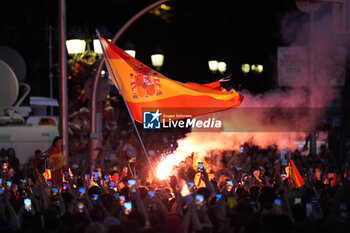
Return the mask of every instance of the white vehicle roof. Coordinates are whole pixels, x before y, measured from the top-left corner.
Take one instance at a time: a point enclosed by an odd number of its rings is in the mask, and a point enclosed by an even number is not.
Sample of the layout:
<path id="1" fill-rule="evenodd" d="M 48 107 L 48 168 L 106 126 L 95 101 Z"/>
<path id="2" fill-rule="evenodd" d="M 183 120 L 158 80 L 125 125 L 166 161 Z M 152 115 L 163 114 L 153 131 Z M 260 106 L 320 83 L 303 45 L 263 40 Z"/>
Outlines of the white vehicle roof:
<path id="1" fill-rule="evenodd" d="M 38 107 L 49 106 L 58 107 L 59 105 L 57 99 L 47 97 L 31 96 L 30 99 L 30 105 L 33 107 Z"/>

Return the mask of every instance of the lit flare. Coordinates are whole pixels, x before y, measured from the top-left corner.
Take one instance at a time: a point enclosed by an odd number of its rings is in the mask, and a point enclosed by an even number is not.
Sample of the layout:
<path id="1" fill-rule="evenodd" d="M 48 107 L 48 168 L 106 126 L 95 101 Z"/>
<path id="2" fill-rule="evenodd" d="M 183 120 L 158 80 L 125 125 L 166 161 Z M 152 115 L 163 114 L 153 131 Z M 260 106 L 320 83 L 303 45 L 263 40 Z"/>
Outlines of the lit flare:
<path id="1" fill-rule="evenodd" d="M 164 180 L 168 178 L 170 175 L 174 166 L 178 165 L 181 161 L 181 158 L 180 158 L 174 154 L 170 154 L 162 160 L 159 164 L 157 168 L 157 175 L 160 180 Z"/>

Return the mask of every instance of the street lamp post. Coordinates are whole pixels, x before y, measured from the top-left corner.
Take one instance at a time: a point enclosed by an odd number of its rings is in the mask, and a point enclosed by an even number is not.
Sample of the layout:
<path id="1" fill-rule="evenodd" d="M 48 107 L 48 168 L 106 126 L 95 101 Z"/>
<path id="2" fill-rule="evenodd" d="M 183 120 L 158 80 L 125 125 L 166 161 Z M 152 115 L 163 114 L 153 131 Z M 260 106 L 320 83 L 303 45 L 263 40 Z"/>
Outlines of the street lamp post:
<path id="1" fill-rule="evenodd" d="M 63 144 L 62 152 L 67 162 L 68 162 L 69 151 L 68 150 L 68 112 L 67 77 L 67 62 L 65 42 L 66 40 L 66 4 L 65 0 L 59 0 L 59 26 L 60 24 L 59 36 L 60 42 L 59 46 L 60 80 L 60 134 L 62 138 Z"/>
<path id="2" fill-rule="evenodd" d="M 92 169 L 93 169 L 95 165 L 94 161 L 97 156 L 97 151 L 94 150 L 98 147 L 99 139 L 99 133 L 96 126 L 97 124 L 97 115 L 102 113 L 97 113 L 97 92 L 99 80 L 99 78 L 104 62 L 105 59 L 102 59 L 98 67 L 95 77 L 92 91 L 91 102 L 91 108 L 90 115 L 91 113 L 90 121 L 91 119 L 90 125 L 91 123 L 90 132 L 90 154 L 91 162 L 90 160 L 91 168 Z M 113 38 L 112 43 L 116 43 L 121 36 L 129 26 L 146 13 L 156 7 L 169 1 L 171 0 L 161 0 L 159 1 L 154 3 L 145 8 L 132 17 L 128 22 L 126 22 Z"/>
<path id="3" fill-rule="evenodd" d="M 95 52 L 97 56 L 98 55 L 102 56 L 103 53 L 100 41 L 98 40 L 100 39 L 93 39 L 93 44 L 94 54 Z M 108 39 L 108 41 L 113 41 L 110 39 Z"/>
<path id="4" fill-rule="evenodd" d="M 220 74 L 224 74 L 226 70 L 227 66 L 225 62 L 219 62 L 218 65 L 218 69 L 220 73 Z"/>
<path id="5" fill-rule="evenodd" d="M 248 74 L 250 71 L 250 65 L 248 64 L 242 64 L 241 69 L 244 74 Z"/>
<path id="6" fill-rule="evenodd" d="M 227 66 L 225 62 L 221 61 L 213 60 L 209 60 L 208 62 L 209 70 L 214 74 L 216 74 L 217 70 L 218 72 L 219 70 L 220 74 L 224 74 L 226 72 Z"/>
<path id="7" fill-rule="evenodd" d="M 163 65 L 164 61 L 164 55 L 163 51 L 159 48 L 157 48 L 154 53 L 154 54 L 151 55 L 151 57 L 152 65 L 157 69 L 155 70 L 160 71 L 160 69 Z"/>
<path id="8" fill-rule="evenodd" d="M 73 57 L 77 56 L 79 54 L 83 54 L 85 51 L 86 45 L 86 41 L 82 39 L 71 39 L 66 41 L 66 45 L 68 54 L 72 56 Z"/>
<path id="9" fill-rule="evenodd" d="M 263 68 L 264 69 L 262 64 L 251 64 L 253 65 L 247 64 L 242 64 L 241 69 L 244 74 L 249 74 L 247 73 L 254 72 L 260 74 L 263 72 Z"/>
<path id="10" fill-rule="evenodd" d="M 216 60 L 209 60 L 208 63 L 209 68 L 212 73 L 215 74 L 217 72 L 218 68 L 218 61 Z"/>

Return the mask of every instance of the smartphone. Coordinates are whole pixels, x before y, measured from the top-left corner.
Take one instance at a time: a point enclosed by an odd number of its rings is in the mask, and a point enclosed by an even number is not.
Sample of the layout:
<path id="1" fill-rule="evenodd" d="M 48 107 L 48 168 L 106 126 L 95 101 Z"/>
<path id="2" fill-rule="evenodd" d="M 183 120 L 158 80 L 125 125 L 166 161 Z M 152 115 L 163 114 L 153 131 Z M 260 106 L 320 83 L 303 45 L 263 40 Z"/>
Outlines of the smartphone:
<path id="1" fill-rule="evenodd" d="M 50 185 L 51 185 L 51 180 L 47 180 L 47 184 Z"/>
<path id="2" fill-rule="evenodd" d="M 255 201 L 250 201 L 250 205 L 254 205 L 253 206 L 255 205 Z"/>
<path id="3" fill-rule="evenodd" d="M 128 179 L 128 184 L 131 185 L 136 185 L 136 181 L 134 179 L 130 179 L 129 181 Z"/>
<path id="4" fill-rule="evenodd" d="M 306 213 L 307 217 L 311 217 L 312 215 L 312 203 L 306 203 Z"/>
<path id="5" fill-rule="evenodd" d="M 26 211 L 31 211 L 32 207 L 31 199 L 27 198 L 25 198 L 24 201 L 24 207 Z"/>
<path id="6" fill-rule="evenodd" d="M 4 191 L 2 187 L 0 187 L 0 194 L 3 194 L 3 190 Z"/>
<path id="7" fill-rule="evenodd" d="M 78 208 L 80 213 L 84 212 L 83 211 L 84 205 L 82 202 L 78 202 Z"/>
<path id="8" fill-rule="evenodd" d="M 95 182 L 98 181 L 99 172 L 98 171 L 94 171 L 93 174 L 94 174 L 93 179 Z"/>
<path id="9" fill-rule="evenodd" d="M 154 191 L 153 190 L 149 190 L 148 193 L 149 196 L 154 197 Z"/>
<path id="10" fill-rule="evenodd" d="M 187 183 L 189 190 L 190 188 L 190 190 L 194 188 L 194 183 L 193 182 L 189 182 Z"/>
<path id="11" fill-rule="evenodd" d="M 130 190 L 130 192 L 136 192 L 136 181 L 134 179 L 130 179 L 129 181 L 128 179 L 128 186 Z"/>
<path id="12" fill-rule="evenodd" d="M 244 150 L 244 146 L 241 146 L 240 149 L 241 154 Z"/>
<path id="13" fill-rule="evenodd" d="M 98 196 L 100 195 L 96 194 L 92 194 L 92 200 L 96 201 L 97 199 L 98 201 Z"/>
<path id="14" fill-rule="evenodd" d="M 79 189 L 79 193 L 82 195 L 83 194 L 85 194 L 85 188 L 84 187 L 80 187 Z"/>
<path id="15" fill-rule="evenodd" d="M 69 175 L 69 171 L 67 169 L 64 173 L 65 175 Z"/>
<path id="16" fill-rule="evenodd" d="M 62 190 L 65 191 L 67 190 L 67 183 L 66 182 L 62 182 Z"/>
<path id="17" fill-rule="evenodd" d="M 119 196 L 120 204 L 121 205 L 123 205 L 125 201 L 125 196 Z"/>
<path id="18" fill-rule="evenodd" d="M 25 182 L 25 180 L 23 179 L 19 179 L 20 183 L 24 184 Z"/>
<path id="19" fill-rule="evenodd" d="M 84 176 L 85 180 L 89 180 L 89 174 L 85 174 Z"/>
<path id="20" fill-rule="evenodd" d="M 109 184 L 110 187 L 114 187 L 115 186 L 115 182 L 111 181 Z"/>
<path id="21" fill-rule="evenodd" d="M 221 193 L 217 193 L 219 194 L 216 194 L 216 199 L 217 201 L 222 198 L 222 194 Z"/>
<path id="22" fill-rule="evenodd" d="M 312 197 L 312 203 L 314 204 L 318 203 L 318 199 L 316 197 Z"/>
<path id="23" fill-rule="evenodd" d="M 2 185 L 2 178 L 0 178 L 0 185 Z"/>
<path id="24" fill-rule="evenodd" d="M 281 215 L 279 214 L 281 214 L 281 200 L 280 199 L 276 199 L 274 200 L 274 204 L 275 214 Z"/>
<path id="25" fill-rule="evenodd" d="M 194 192 L 194 182 L 188 182 L 187 185 L 189 192 L 192 193 Z"/>
<path id="26" fill-rule="evenodd" d="M 348 216 L 348 214 L 346 210 L 347 208 L 346 209 L 346 204 L 342 202 L 340 204 L 340 215 L 342 222 L 346 221 L 346 220 Z"/>
<path id="27" fill-rule="evenodd" d="M 301 198 L 294 198 L 294 204 L 300 204 L 301 202 Z"/>
<path id="28" fill-rule="evenodd" d="M 3 163 L 3 166 L 2 167 L 4 171 L 7 171 L 8 169 L 8 164 L 7 163 Z"/>
<path id="29" fill-rule="evenodd" d="M 12 186 L 12 182 L 11 181 L 7 181 L 6 184 L 7 188 L 10 188 Z"/>
<path id="30" fill-rule="evenodd" d="M 56 187 L 52 187 L 52 191 L 54 196 L 57 195 L 58 191 L 58 188 Z"/>
<path id="31" fill-rule="evenodd" d="M 233 181 L 231 180 L 227 180 L 226 183 L 227 191 L 232 191 L 233 185 Z"/>
<path id="32" fill-rule="evenodd" d="M 199 172 L 203 172 L 204 168 L 203 163 L 202 162 L 198 162 L 198 167 L 197 171 Z"/>
<path id="33" fill-rule="evenodd" d="M 123 207 L 124 205 L 124 213 L 125 215 L 129 215 L 132 209 L 132 203 L 130 202 L 124 202 Z"/>
<path id="34" fill-rule="evenodd" d="M 195 198 L 195 202 L 197 206 L 202 206 L 204 202 L 204 196 L 199 194 L 197 194 Z"/>
<path id="35" fill-rule="evenodd" d="M 279 199 L 275 199 L 274 202 L 275 205 L 280 206 L 281 204 L 281 200 Z"/>

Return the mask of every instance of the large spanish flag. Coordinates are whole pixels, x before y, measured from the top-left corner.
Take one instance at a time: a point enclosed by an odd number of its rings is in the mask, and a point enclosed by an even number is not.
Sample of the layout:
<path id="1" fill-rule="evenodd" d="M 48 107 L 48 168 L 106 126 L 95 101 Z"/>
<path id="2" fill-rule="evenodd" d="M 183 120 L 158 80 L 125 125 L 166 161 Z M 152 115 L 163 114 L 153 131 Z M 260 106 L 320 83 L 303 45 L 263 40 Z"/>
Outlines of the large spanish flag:
<path id="1" fill-rule="evenodd" d="M 292 185 L 296 188 L 298 188 L 304 185 L 305 183 L 299 172 L 294 163 L 292 160 L 291 161 L 290 159 L 288 168 L 286 169 L 288 177 L 291 181 Z"/>
<path id="2" fill-rule="evenodd" d="M 187 83 L 183 83 L 167 78 L 160 73 L 148 67 L 139 61 L 135 59 L 118 47 L 101 36 L 100 38 L 108 60 L 106 64 L 113 81 L 118 89 L 117 81 L 120 89 L 123 94 L 134 119 L 138 122 L 142 123 L 143 110 L 148 109 L 178 109 L 187 109 L 182 113 L 187 115 L 196 116 L 236 107 L 242 102 L 243 96 L 234 90 L 227 91 L 221 87 L 219 81 L 207 84 Z M 171 119 L 174 120 L 184 118 L 180 116 Z"/>

